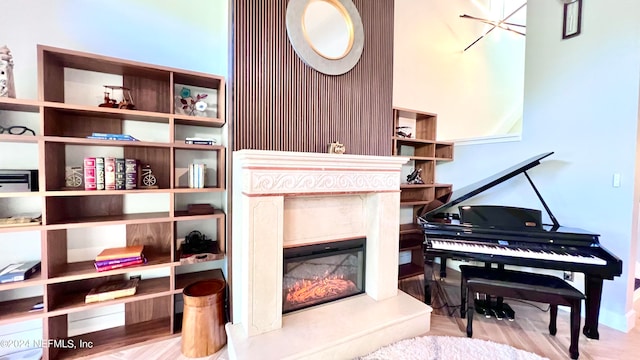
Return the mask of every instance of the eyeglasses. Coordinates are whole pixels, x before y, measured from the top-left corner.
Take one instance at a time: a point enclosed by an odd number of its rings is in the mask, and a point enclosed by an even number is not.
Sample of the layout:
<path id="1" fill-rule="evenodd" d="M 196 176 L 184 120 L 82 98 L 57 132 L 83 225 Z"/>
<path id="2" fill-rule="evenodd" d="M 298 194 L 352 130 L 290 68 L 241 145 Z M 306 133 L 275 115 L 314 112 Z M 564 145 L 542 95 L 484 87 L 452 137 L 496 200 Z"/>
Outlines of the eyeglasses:
<path id="1" fill-rule="evenodd" d="M 7 128 L 0 126 L 0 134 L 7 133 L 13 135 L 22 135 L 26 133 L 27 132 L 31 132 L 32 135 L 35 136 L 35 132 L 31 129 L 28 128 L 24 126 L 11 126 Z"/>

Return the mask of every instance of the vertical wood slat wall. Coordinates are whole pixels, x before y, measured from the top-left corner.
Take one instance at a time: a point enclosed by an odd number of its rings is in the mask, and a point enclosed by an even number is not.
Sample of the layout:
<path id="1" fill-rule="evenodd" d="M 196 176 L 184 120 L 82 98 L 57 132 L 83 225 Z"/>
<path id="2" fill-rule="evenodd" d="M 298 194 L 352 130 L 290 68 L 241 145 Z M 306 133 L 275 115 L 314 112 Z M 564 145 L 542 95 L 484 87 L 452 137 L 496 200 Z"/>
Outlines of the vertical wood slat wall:
<path id="1" fill-rule="evenodd" d="M 392 100 L 393 21 L 394 0 L 353 0 L 362 18 L 365 38 L 362 56 L 354 68 L 345 74 L 337 76 L 324 75 L 309 67 L 298 57 L 288 39 L 286 29 L 286 8 L 288 1 L 276 0 L 254 1 L 232 0 L 231 17 L 232 51 L 231 58 L 230 105 L 229 114 L 232 132 L 231 146 L 232 150 L 249 149 L 312 152 L 327 152 L 327 143 L 335 141 L 345 144 L 347 153 L 366 155 L 391 155 L 393 127 Z"/>

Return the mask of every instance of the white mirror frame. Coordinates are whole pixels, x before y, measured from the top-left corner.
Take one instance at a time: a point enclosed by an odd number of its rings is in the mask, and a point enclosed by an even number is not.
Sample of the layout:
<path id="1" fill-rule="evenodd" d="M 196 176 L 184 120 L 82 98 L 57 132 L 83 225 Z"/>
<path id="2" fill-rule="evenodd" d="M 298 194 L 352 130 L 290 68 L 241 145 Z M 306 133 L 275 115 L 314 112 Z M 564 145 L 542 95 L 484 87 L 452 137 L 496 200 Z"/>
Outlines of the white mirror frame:
<path id="1" fill-rule="evenodd" d="M 322 73 L 329 75 L 340 75 L 349 71 L 356 65 L 359 60 L 363 50 L 364 38 L 364 32 L 361 18 L 357 9 L 351 0 L 322 0 L 328 2 L 337 7 L 341 8 L 349 18 L 344 21 L 351 21 L 353 34 L 352 43 L 347 53 L 343 56 L 339 58 L 329 58 L 318 53 L 311 44 L 308 43 L 304 30 L 303 17 L 309 3 L 315 0 L 290 0 L 287 6 L 286 17 L 286 22 L 287 32 L 290 42 L 298 56 L 309 66 Z"/>

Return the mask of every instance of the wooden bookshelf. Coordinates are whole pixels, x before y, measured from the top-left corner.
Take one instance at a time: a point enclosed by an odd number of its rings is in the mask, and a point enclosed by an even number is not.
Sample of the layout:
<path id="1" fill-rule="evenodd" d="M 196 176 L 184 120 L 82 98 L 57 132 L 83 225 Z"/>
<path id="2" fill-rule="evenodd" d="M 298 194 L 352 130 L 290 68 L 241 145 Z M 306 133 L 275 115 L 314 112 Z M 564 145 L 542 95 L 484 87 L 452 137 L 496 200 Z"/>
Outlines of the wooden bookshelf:
<path id="1" fill-rule="evenodd" d="M 179 335 L 180 310 L 176 299 L 184 287 L 196 281 L 224 277 L 212 260 L 208 269 L 181 263 L 178 250 L 192 223 L 204 224 L 214 230 L 205 232 L 207 236 L 217 241 L 219 248 L 214 260 L 225 259 L 227 220 L 220 194 L 226 192 L 226 146 L 219 145 L 225 123 L 225 79 L 221 76 L 159 66 L 110 57 L 39 45 L 37 49 L 38 63 L 38 100 L 0 98 L 0 112 L 10 113 L 11 118 L 29 118 L 29 126 L 37 135 L 20 135 L 0 134 L 0 143 L 30 146 L 37 157 L 39 191 L 0 193 L 0 205 L 9 209 L 19 201 L 36 204 L 42 215 L 42 224 L 0 227 L 0 235 L 34 232 L 39 246 L 42 271 L 28 280 L 0 285 L 0 291 L 8 301 L 0 301 L 0 326 L 41 318 L 43 339 L 91 343 L 91 347 L 66 348 L 55 346 L 44 347 L 43 359 L 60 359 L 88 357 L 140 343 Z M 149 164 L 157 181 L 157 188 L 124 190 L 86 190 L 82 187 L 67 188 L 65 182 L 65 166 L 79 166 L 69 160 L 89 156 L 96 149 L 117 154 L 108 156 L 137 159 L 142 164 Z M 147 263 L 98 273 L 91 258 L 79 261 L 72 258 L 71 233 L 103 226 L 123 227 L 121 242 L 127 245 L 143 245 Z M 66 78 L 68 71 L 87 72 L 87 80 L 99 73 L 122 79 L 119 85 L 131 88 L 136 110 L 112 108 L 67 100 L 82 98 Z M 95 310 L 114 304 L 124 305 L 125 325 L 69 337 L 69 314 Z M 106 301 L 86 304 L 84 298 L 90 289 L 109 280 L 127 280 L 131 274 L 142 274 L 135 295 Z M 213 105 L 197 115 L 188 115 L 176 106 L 176 99 L 182 87 L 190 87 L 206 92 Z M 205 161 L 212 175 L 206 178 L 204 188 L 193 189 L 178 181 L 179 169 L 183 169 L 191 161 Z M 129 133 L 129 128 L 138 129 L 132 135 L 141 141 L 87 139 L 93 133 Z M 185 144 L 185 137 L 199 136 L 200 131 L 217 135 L 217 144 L 213 146 Z M 215 209 L 213 214 L 191 215 L 186 210 L 186 202 L 211 202 Z M 165 208 L 131 206 L 132 197 L 138 202 L 160 198 Z M 95 92 L 101 99 L 105 84 L 95 83 Z M 32 312 L 30 307 L 39 302 L 44 303 L 44 309 Z M 19 295 L 24 290 L 30 290 L 41 295 Z M 2 152 L 0 159 L 14 155 Z M 4 123 L 0 116 L 0 126 L 15 125 Z M 149 139 L 147 130 L 156 132 Z"/>
<path id="2" fill-rule="evenodd" d="M 393 147 L 393 155 L 408 157 L 412 168 L 421 170 L 420 175 L 425 184 L 408 184 L 405 178 L 401 180 L 400 188 L 401 192 L 400 201 L 401 207 L 413 209 L 413 218 L 411 223 L 400 225 L 399 238 L 401 252 L 411 251 L 411 263 L 400 265 L 399 274 L 400 279 L 418 275 L 423 273 L 422 246 L 422 232 L 417 223 L 417 218 L 420 214 L 421 209 L 430 204 L 435 200 L 451 192 L 452 185 L 436 183 L 436 162 L 453 160 L 453 142 L 436 141 L 437 114 L 400 108 L 393 108 L 393 116 L 394 136 L 392 137 Z M 395 131 L 401 126 L 406 126 L 405 130 L 410 136 L 401 136 Z"/>

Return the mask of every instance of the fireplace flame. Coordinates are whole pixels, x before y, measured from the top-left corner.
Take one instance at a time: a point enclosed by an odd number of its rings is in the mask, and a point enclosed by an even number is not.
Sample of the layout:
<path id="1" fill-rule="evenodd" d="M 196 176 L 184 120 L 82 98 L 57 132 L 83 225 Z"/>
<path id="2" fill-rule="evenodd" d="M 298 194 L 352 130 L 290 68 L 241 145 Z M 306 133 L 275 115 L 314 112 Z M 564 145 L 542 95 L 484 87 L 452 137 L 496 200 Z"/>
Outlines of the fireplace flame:
<path id="1" fill-rule="evenodd" d="M 286 296 L 286 300 L 288 304 L 293 305 L 306 304 L 324 300 L 327 300 L 343 296 L 358 291 L 356 284 L 352 280 L 345 279 L 341 276 L 337 276 L 333 275 L 315 279 L 306 279 L 300 280 L 290 287 Z"/>

